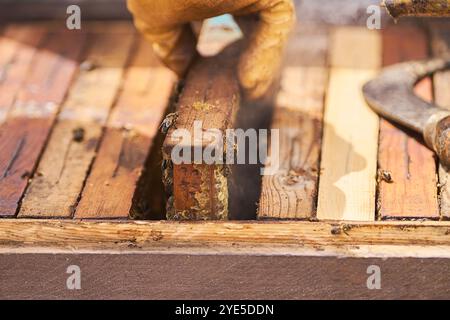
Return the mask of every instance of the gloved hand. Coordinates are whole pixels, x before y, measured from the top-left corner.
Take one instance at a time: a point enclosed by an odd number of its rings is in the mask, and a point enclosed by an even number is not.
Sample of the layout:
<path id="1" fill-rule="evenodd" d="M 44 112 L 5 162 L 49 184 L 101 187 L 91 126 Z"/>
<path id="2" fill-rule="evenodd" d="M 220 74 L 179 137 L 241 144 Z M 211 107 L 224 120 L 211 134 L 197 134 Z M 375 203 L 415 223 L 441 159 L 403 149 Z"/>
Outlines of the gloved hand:
<path id="1" fill-rule="evenodd" d="M 263 96 L 272 82 L 278 68 L 289 33 L 295 23 L 295 7 L 292 0 L 128 0 L 128 8 L 132 12 L 136 26 L 153 45 L 154 52 L 166 65 L 180 76 L 183 76 L 196 54 L 196 48 L 197 40 L 190 23 L 224 14 L 232 14 L 240 26 L 247 25 L 249 21 L 255 21 L 255 27 L 249 30 L 241 27 L 245 36 L 249 38 L 248 43 L 239 60 L 238 76 L 247 98 L 254 99 Z M 258 19 L 254 20 L 257 13 Z"/>

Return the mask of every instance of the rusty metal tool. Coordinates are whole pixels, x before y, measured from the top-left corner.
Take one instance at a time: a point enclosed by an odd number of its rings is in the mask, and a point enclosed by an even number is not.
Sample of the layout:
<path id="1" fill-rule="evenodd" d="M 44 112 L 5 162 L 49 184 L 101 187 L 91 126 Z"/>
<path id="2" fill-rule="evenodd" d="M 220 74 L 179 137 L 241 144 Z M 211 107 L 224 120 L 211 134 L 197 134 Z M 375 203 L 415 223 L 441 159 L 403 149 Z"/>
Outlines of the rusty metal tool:
<path id="1" fill-rule="evenodd" d="M 450 111 L 427 102 L 414 95 L 414 85 L 421 79 L 438 71 L 450 68 L 450 57 L 443 59 L 437 59 L 407 62 L 385 68 L 377 78 L 367 83 L 363 88 L 363 93 L 368 104 L 377 113 L 390 120 L 422 134 L 427 145 L 436 152 L 441 162 L 446 166 L 450 166 Z M 383 0 L 382 4 L 394 19 L 404 16 L 427 17 L 445 17 L 450 16 L 450 0 Z"/>
<path id="2" fill-rule="evenodd" d="M 423 100 L 414 94 L 414 85 L 421 79 L 436 72 L 450 68 L 450 57 L 446 59 L 436 59 L 421 61 L 415 61 L 398 64 L 385 68 L 378 77 L 368 82 L 363 88 L 363 93 L 369 106 L 382 116 L 406 127 L 422 134 L 426 143 L 431 149 L 435 151 L 441 161 L 445 165 L 450 166 L 450 111 Z"/>

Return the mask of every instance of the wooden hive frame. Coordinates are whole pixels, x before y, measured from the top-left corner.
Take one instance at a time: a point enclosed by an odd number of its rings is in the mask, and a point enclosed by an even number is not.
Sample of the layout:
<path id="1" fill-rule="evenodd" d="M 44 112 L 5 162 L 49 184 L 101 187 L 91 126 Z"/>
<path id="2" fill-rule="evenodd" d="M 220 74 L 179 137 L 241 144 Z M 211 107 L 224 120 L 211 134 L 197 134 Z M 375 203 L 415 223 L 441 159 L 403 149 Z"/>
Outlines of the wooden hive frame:
<path id="1" fill-rule="evenodd" d="M 21 297 L 22 293 L 12 286 L 11 264 L 20 256 L 36 264 L 46 265 L 47 254 L 57 254 L 64 259 L 77 259 L 92 268 L 101 265 L 103 253 L 113 256 L 125 253 L 106 266 L 114 272 L 147 264 L 156 269 L 173 267 L 173 274 L 162 287 L 159 273 L 152 273 L 144 283 L 161 291 L 155 297 L 199 297 L 197 293 L 182 291 L 185 287 L 205 288 L 188 281 L 180 287 L 176 273 L 183 272 L 183 276 L 195 282 L 199 274 L 211 273 L 220 283 L 216 288 L 224 292 L 211 297 L 229 297 L 225 292 L 232 292 L 233 281 L 226 280 L 230 273 L 240 273 L 253 283 L 248 290 L 258 297 L 272 297 L 264 290 L 268 275 L 276 275 L 283 287 L 278 290 L 278 297 L 286 298 L 335 296 L 319 286 L 326 284 L 326 272 L 331 268 L 345 268 L 344 278 L 364 276 L 367 265 L 376 264 L 394 271 L 387 291 L 375 293 L 356 291 L 357 285 L 336 280 L 330 282 L 342 297 L 394 297 L 396 287 L 406 283 L 399 270 L 428 277 L 429 283 L 419 281 L 416 289 L 407 292 L 406 297 L 445 297 L 447 291 L 450 251 L 450 224 L 448 220 L 446 184 L 439 189 L 427 179 L 438 168 L 431 168 L 422 175 L 411 174 L 409 184 L 422 186 L 427 193 L 434 194 L 441 205 L 410 214 L 411 196 L 390 200 L 387 182 L 376 181 L 376 160 L 371 149 L 357 141 L 350 143 L 357 151 L 348 150 L 356 168 L 361 158 L 371 163 L 370 168 L 337 185 L 340 192 L 352 199 L 352 206 L 343 206 L 338 196 L 333 204 L 340 208 L 337 216 L 324 200 L 336 189 L 333 173 L 324 172 L 323 163 L 333 163 L 333 149 L 339 141 L 332 131 L 335 118 L 344 129 L 348 121 L 335 116 L 336 108 L 345 107 L 351 112 L 355 106 L 346 106 L 343 97 L 324 100 L 325 92 L 338 93 L 343 80 L 353 84 L 350 89 L 358 106 L 362 104 L 357 92 L 358 86 L 383 63 L 373 51 L 381 50 L 383 35 L 378 33 L 367 36 L 365 29 L 345 27 L 330 31 L 316 29 L 313 34 L 319 55 L 311 54 L 313 65 L 305 65 L 291 53 L 304 48 L 305 42 L 292 42 L 281 81 L 282 89 L 277 97 L 272 128 L 282 127 L 286 123 L 297 131 L 306 130 L 305 140 L 299 141 L 286 134 L 281 150 L 299 150 L 299 153 L 285 152 L 291 167 L 281 167 L 275 178 L 264 178 L 257 221 L 220 221 L 186 222 L 129 220 L 129 214 L 135 212 L 135 217 L 149 217 L 151 204 L 135 204 L 136 193 L 153 194 L 140 183 L 148 178 L 145 168 L 159 169 L 161 156 L 152 146 L 162 146 L 157 128 L 170 104 L 175 81 L 174 76 L 155 61 L 144 62 L 142 57 L 149 53 L 147 45 L 138 39 L 127 23 L 115 23 L 108 28 L 112 32 L 119 32 L 122 46 L 134 48 L 135 58 L 109 57 L 113 62 L 77 71 L 73 61 L 81 62 L 83 55 L 96 53 L 87 49 L 77 58 L 57 59 L 51 54 L 60 50 L 51 39 L 65 36 L 47 32 L 48 25 L 43 24 L 42 37 L 31 36 L 27 26 L 11 26 L 0 41 L 0 63 L 9 62 L 12 53 L 21 58 L 11 65 L 4 85 L 0 86 L 2 134 L 17 133 L 2 150 L 12 150 L 8 159 L 4 152 L 0 164 L 8 173 L 0 183 L 0 194 L 8 194 L 0 201 L 4 218 L 0 220 L 0 251 L 3 263 L 0 271 L 11 296 Z M 49 168 L 56 162 L 48 148 L 59 141 L 57 133 L 70 140 L 81 123 L 92 131 L 86 131 L 93 139 L 83 140 L 81 146 L 88 144 L 95 152 L 87 155 L 72 148 L 69 165 L 85 173 L 74 178 L 70 198 L 41 207 L 35 201 L 42 201 L 45 191 L 39 184 L 55 188 L 55 184 L 41 168 Z M 363 41 L 375 57 L 371 66 L 366 61 L 331 48 L 343 40 L 351 47 L 355 41 Z M 77 97 L 77 85 L 91 88 L 95 83 L 108 85 L 113 81 L 115 90 L 99 103 L 94 96 Z M 36 125 L 42 135 L 35 137 L 41 150 L 32 150 L 31 157 L 25 157 L 13 147 L 27 148 L 25 126 L 18 123 Z M 41 76 L 60 83 L 54 89 L 37 96 L 23 88 L 22 83 L 40 84 Z M 50 101 L 59 107 L 44 115 L 20 107 L 36 100 L 44 103 Z M 100 109 L 98 114 L 89 114 L 74 125 L 64 117 L 71 110 L 72 114 L 88 109 L 91 103 Z M 321 133 L 321 120 L 325 118 L 323 142 L 330 149 L 324 153 L 317 149 L 317 137 L 304 128 L 315 128 Z M 448 99 L 443 92 L 445 74 L 435 75 L 435 96 L 444 105 Z M 89 42 L 103 28 L 94 22 L 87 31 L 77 35 L 81 42 Z M 379 164 L 397 160 L 382 157 L 397 139 L 380 142 Z M 433 54 L 443 54 L 443 35 L 434 30 L 433 35 Z M 303 292 L 292 280 L 292 274 L 315 288 L 314 292 Z M 41 74 L 47 64 L 64 64 L 59 73 Z M 117 200 L 123 193 L 125 201 L 120 201 L 120 209 L 110 210 L 108 196 Z M 371 124 L 364 129 L 377 128 L 378 118 L 364 113 L 364 121 Z M 315 285 L 304 270 L 314 270 L 323 277 Z M 415 155 L 428 152 L 413 141 L 414 148 L 402 151 Z M 296 89 L 295 82 L 310 79 L 314 86 Z M 149 99 L 158 112 L 148 113 L 142 104 Z M 108 285 L 100 286 L 91 295 L 108 292 Z M 359 181 L 364 188 L 354 189 L 349 181 Z M 429 96 L 432 88 L 426 84 L 421 93 Z M 111 297 L 126 297 L 128 292 L 114 292 Z M 382 129 L 382 133 L 398 137 L 400 133 Z M 288 270 L 280 273 L 281 261 L 286 261 Z M 132 112 L 142 112 L 146 125 Z M 445 169 L 440 167 L 440 181 L 445 181 Z M 7 40 L 15 36 L 22 40 L 18 44 Z M 342 176 L 352 172 L 348 167 L 342 167 Z M 126 281 L 138 281 L 139 275 L 131 275 Z M 404 57 L 414 49 L 402 47 Z M 274 193 L 279 194 L 280 203 L 272 201 Z M 191 263 L 193 269 L 185 270 L 181 266 Z M 385 216 L 383 212 L 397 212 L 396 216 Z M 247 297 L 245 293 L 239 292 L 233 298 Z M 301 119 L 302 128 L 291 119 Z M 376 140 L 369 131 L 365 138 Z M 49 274 L 52 269 L 48 265 L 43 272 Z M 399 38 L 406 32 L 399 27 Z M 405 211 L 396 211 L 395 206 L 401 206 Z M 300 31 L 307 38 L 308 29 Z M 135 254 L 140 254 L 140 261 L 133 258 Z M 122 148 L 131 152 L 123 156 Z M 35 76 L 26 77 L 33 69 Z M 312 148 L 307 158 L 303 153 Z M 414 44 L 421 47 L 427 41 Z M 144 83 L 158 84 L 140 87 Z M 146 149 L 145 155 L 136 151 Z M 326 59 L 332 68 L 325 67 Z"/>

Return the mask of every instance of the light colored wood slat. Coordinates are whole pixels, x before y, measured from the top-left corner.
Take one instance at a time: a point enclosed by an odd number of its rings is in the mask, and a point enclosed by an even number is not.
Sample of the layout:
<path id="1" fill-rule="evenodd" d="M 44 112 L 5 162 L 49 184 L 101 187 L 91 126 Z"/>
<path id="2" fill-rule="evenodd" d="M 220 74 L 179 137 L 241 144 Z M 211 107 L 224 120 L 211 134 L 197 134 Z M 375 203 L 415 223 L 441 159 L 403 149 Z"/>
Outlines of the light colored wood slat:
<path id="1" fill-rule="evenodd" d="M 376 76 L 381 63 L 381 37 L 378 32 L 356 27 L 343 27 L 333 30 L 330 51 L 331 71 L 325 106 L 324 129 L 317 215 L 318 219 L 369 221 L 375 220 L 375 205 L 376 183 L 375 179 L 377 166 L 376 160 L 378 139 L 378 117 L 367 105 L 364 100 L 361 89 L 365 82 Z"/>
<path id="2" fill-rule="evenodd" d="M 432 29 L 432 47 L 433 55 L 441 57 L 448 56 L 450 55 L 450 23 L 435 24 Z M 434 76 L 434 93 L 435 103 L 450 110 L 450 71 L 436 73 Z M 450 218 L 450 169 L 442 165 L 439 165 L 439 182 L 440 188 L 439 192 L 440 208 L 441 217 Z"/>
<path id="3" fill-rule="evenodd" d="M 380 141 L 378 158 L 380 170 L 385 170 L 391 173 L 393 182 L 389 183 L 380 179 L 379 186 L 378 212 L 381 219 L 398 218 L 439 218 L 437 195 L 436 165 L 433 152 L 424 145 L 418 135 L 397 127 L 385 120 L 381 120 L 380 127 Z M 417 59 L 425 59 L 428 55 L 428 46 L 426 34 L 420 29 L 413 27 L 392 26 L 383 32 L 383 64 L 387 65 Z M 432 91 L 430 79 L 425 79 L 416 88 L 416 94 L 427 100 L 432 100 Z"/>
<path id="4" fill-rule="evenodd" d="M 340 253 L 350 257 L 357 251 L 356 247 L 365 245 L 367 251 L 360 253 L 368 255 L 380 245 L 378 252 L 388 255 L 395 246 L 404 246 L 402 251 L 397 251 L 397 256 L 404 257 L 414 256 L 418 254 L 414 246 L 426 246 L 430 255 L 442 246 L 450 247 L 450 238 L 448 234 L 450 222 L 402 222 L 398 221 L 336 223 L 300 221 L 262 223 L 254 222 L 207 222 L 187 223 L 140 221 L 136 222 L 99 221 L 50 220 L 42 219 L 3 219 L 0 224 L 0 248 L 35 248 L 35 253 L 44 248 L 51 248 L 54 252 L 62 249 L 77 250 L 109 250 L 166 253 L 170 250 L 192 254 L 206 252 L 217 254 L 226 250 L 237 254 L 242 253 L 242 248 L 247 248 L 249 253 L 289 254 L 301 248 L 309 248 L 311 254 L 316 250 L 324 249 L 328 246 L 337 247 L 348 246 Z"/>
<path id="5" fill-rule="evenodd" d="M 167 107 L 176 81 L 176 76 L 169 70 L 161 65 L 153 54 L 151 45 L 141 38 L 135 51 L 136 53 L 130 66 L 127 70 L 122 91 L 108 123 L 106 131 L 85 187 L 75 215 L 76 218 L 127 218 L 131 210 L 134 217 L 150 217 L 159 216 L 157 211 L 164 211 L 160 165 L 160 145 L 155 141 L 162 118 Z M 156 154 L 157 160 L 149 163 L 150 168 L 145 169 L 152 171 L 144 177 L 153 185 L 151 192 L 139 195 L 139 203 L 135 204 L 133 196 L 138 192 L 138 183 L 143 173 L 145 162 L 151 151 Z"/>
<path id="6" fill-rule="evenodd" d="M 127 60 L 134 38 L 133 34 L 121 35 L 114 33 L 88 35 L 88 51 L 85 59 L 93 64 L 92 70 L 82 70 L 73 85 L 60 113 L 35 175 L 24 197 L 18 217 L 72 217 L 78 199 L 102 134 L 102 127 L 106 122 L 110 110 L 121 84 L 124 66 Z"/>
<path id="7" fill-rule="evenodd" d="M 32 175 L 51 129 L 58 109 L 64 98 L 77 69 L 78 61 L 84 40 L 84 35 L 78 32 L 61 31 L 48 35 L 33 59 L 32 66 L 28 72 L 26 81 L 17 96 L 6 121 L 0 128 L 0 183 L 0 216 L 14 216 L 19 202 L 27 186 L 29 177 Z"/>
<path id="8" fill-rule="evenodd" d="M 274 114 L 271 129 L 279 130 L 279 140 L 275 149 L 272 145 L 268 154 L 279 152 L 271 155 L 271 160 L 278 156 L 280 165 L 277 171 L 272 174 L 263 177 L 260 201 L 258 208 L 258 219 L 306 219 L 314 216 L 316 208 L 317 190 L 322 126 L 323 104 L 327 81 L 327 70 L 325 66 L 327 58 L 328 37 L 325 29 L 306 29 L 301 25 L 298 31 L 293 35 L 287 49 L 287 55 L 283 66 L 280 91 L 277 95 Z"/>
<path id="9" fill-rule="evenodd" d="M 0 40 L 0 123 L 4 122 L 14 102 L 16 96 L 26 78 L 27 73 L 36 50 L 36 48 L 45 36 L 45 28 L 41 26 L 26 25 L 11 25 L 6 28 Z"/>
<path id="10" fill-rule="evenodd" d="M 331 34 L 330 39 L 329 58 L 328 56 L 330 68 L 337 68 L 362 69 L 369 69 L 371 70 L 380 68 L 381 64 L 381 59 L 382 45 L 381 36 L 378 31 L 372 31 L 362 27 L 343 26 L 341 27 L 335 27 L 330 30 Z"/>

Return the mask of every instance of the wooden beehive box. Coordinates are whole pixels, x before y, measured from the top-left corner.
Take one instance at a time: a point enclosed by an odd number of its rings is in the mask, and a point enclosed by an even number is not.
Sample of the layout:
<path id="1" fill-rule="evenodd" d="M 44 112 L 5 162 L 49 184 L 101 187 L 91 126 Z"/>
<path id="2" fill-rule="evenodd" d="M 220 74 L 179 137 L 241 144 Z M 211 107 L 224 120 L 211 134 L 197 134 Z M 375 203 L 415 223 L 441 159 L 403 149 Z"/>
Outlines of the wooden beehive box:
<path id="1" fill-rule="evenodd" d="M 374 297 L 449 297 L 450 240 L 450 189 L 446 183 L 448 174 L 418 137 L 378 118 L 365 104 L 360 89 L 383 65 L 448 53 L 450 27 L 429 28 L 401 24 L 379 32 L 352 26 L 298 28 L 292 37 L 273 100 L 262 105 L 240 105 L 235 75 L 212 58 L 199 62 L 188 76 L 181 91 L 176 77 L 153 57 L 151 48 L 134 30 L 130 22 L 90 22 L 82 31 L 65 31 L 54 22 L 3 24 L 0 45 L 0 269 L 3 297 L 95 297 L 103 294 L 112 297 L 144 296 L 151 298 L 247 298 Z M 191 210 L 192 216 L 228 217 L 228 221 L 164 221 L 166 201 L 161 173 L 163 136 L 158 129 L 164 115 L 178 107 L 181 127 L 189 125 L 193 118 L 221 119 L 222 129 L 233 126 L 280 129 L 280 168 L 272 175 L 261 177 L 258 166 L 236 167 L 231 175 L 225 175 L 226 199 L 216 196 L 217 189 L 209 189 L 202 208 L 191 202 L 202 189 L 189 178 L 189 168 L 174 168 L 169 207 L 176 212 Z M 444 72 L 417 84 L 417 95 L 449 107 L 449 74 Z M 58 290 L 67 263 L 82 264 L 89 274 L 83 294 Z M 366 270 L 372 264 L 379 265 L 386 274 L 382 290 L 370 291 L 365 288 Z M 188 104 L 201 96 L 213 106 L 206 116 Z M 214 37 L 204 35 L 203 51 L 216 50 L 220 45 Z M 17 277 L 26 278 L 32 290 L 25 294 L 22 286 L 17 284 Z M 219 91 L 204 82 L 223 83 Z M 52 281 L 43 281 L 47 275 L 60 272 Z M 413 277 L 416 286 L 404 288 Z M 235 95 L 233 104 L 222 100 Z M 392 181 L 381 176 L 387 172 L 391 175 Z M 13 266 L 18 263 L 24 267 L 17 271 Z"/>

